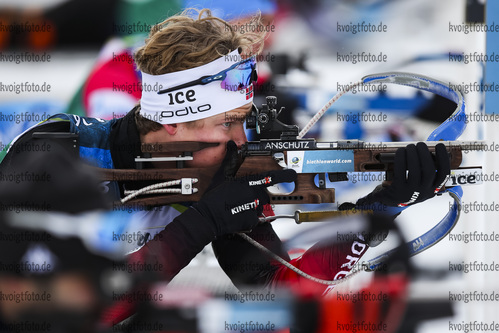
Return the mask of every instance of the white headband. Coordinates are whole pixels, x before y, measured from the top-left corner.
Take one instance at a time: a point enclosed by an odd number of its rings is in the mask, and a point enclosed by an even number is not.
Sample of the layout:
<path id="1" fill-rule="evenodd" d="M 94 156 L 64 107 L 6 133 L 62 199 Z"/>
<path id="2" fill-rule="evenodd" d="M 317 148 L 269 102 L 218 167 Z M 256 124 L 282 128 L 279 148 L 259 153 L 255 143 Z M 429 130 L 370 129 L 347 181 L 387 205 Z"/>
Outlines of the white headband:
<path id="1" fill-rule="evenodd" d="M 142 72 L 142 96 L 140 102 L 141 107 L 140 114 L 146 118 L 162 124 L 170 124 L 186 122 L 205 118 L 232 110 L 252 102 L 253 98 L 253 84 L 241 91 L 229 91 L 221 87 L 221 81 L 216 81 L 203 85 L 196 85 L 166 93 L 158 94 L 158 91 L 177 86 L 207 76 L 216 74 L 243 60 L 237 49 L 232 52 L 209 63 L 195 68 L 161 75 L 152 75 Z"/>

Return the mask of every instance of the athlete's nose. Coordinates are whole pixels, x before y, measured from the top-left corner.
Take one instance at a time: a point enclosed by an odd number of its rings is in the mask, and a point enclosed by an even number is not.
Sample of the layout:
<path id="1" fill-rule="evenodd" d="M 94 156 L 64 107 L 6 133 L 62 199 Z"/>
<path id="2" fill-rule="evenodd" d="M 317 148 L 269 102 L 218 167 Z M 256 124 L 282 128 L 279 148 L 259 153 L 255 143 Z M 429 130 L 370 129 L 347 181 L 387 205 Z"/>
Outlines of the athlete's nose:
<path id="1" fill-rule="evenodd" d="M 246 134 L 244 130 L 244 126 L 242 123 L 238 125 L 237 126 L 233 133 L 232 139 L 236 144 L 239 149 L 243 144 L 247 142 L 247 139 Z"/>

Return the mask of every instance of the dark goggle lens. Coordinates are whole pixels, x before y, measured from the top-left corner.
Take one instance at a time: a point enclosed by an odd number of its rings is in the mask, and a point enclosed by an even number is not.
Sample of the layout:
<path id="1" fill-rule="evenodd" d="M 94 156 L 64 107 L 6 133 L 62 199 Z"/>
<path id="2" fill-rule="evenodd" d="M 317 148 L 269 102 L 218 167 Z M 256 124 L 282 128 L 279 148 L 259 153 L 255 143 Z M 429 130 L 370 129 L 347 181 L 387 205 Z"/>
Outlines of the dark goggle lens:
<path id="1" fill-rule="evenodd" d="M 231 69 L 226 72 L 226 77 L 222 80 L 221 85 L 222 89 L 230 91 L 237 91 L 245 89 L 251 85 L 255 81 L 257 77 L 256 70 L 256 60 L 254 56 L 241 62 L 235 67 Z"/>

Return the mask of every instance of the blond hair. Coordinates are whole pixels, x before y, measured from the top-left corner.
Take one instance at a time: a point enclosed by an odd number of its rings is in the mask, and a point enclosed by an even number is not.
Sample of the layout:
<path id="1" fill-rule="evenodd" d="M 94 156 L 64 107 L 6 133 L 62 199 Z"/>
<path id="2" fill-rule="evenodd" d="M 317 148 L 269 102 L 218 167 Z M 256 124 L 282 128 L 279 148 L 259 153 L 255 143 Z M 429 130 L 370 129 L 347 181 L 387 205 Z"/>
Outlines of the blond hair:
<path id="1" fill-rule="evenodd" d="M 266 32 L 241 32 L 222 19 L 214 17 L 209 9 L 187 9 L 181 13 L 171 17 L 152 27 L 150 33 L 143 46 L 136 50 L 134 57 L 138 70 L 153 75 L 158 75 L 180 71 L 201 66 L 206 64 L 237 49 L 243 58 L 258 54 L 262 51 Z M 161 129 L 162 125 L 142 117 L 139 113 L 140 105 L 136 111 L 136 123 L 140 134 L 144 134 Z M 257 14 L 245 24 L 256 27 L 252 31 L 266 31 L 257 27 L 263 26 L 261 16 Z M 185 123 L 189 126 L 202 126 L 202 120 Z M 197 12 L 197 18 L 193 15 Z"/>

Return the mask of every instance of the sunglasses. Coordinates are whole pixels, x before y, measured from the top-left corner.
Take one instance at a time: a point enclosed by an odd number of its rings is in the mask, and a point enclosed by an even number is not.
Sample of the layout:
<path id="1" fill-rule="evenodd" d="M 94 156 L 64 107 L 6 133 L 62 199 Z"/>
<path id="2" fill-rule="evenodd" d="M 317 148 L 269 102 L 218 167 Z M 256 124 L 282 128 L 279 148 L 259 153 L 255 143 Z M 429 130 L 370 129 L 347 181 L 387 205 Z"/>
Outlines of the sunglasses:
<path id="1" fill-rule="evenodd" d="M 158 91 L 158 94 L 162 94 L 197 85 L 204 85 L 216 81 L 221 81 L 221 88 L 228 91 L 237 91 L 245 89 L 257 80 L 256 61 L 256 57 L 254 56 L 247 59 L 243 60 L 216 74 L 202 77 L 193 81 Z"/>

